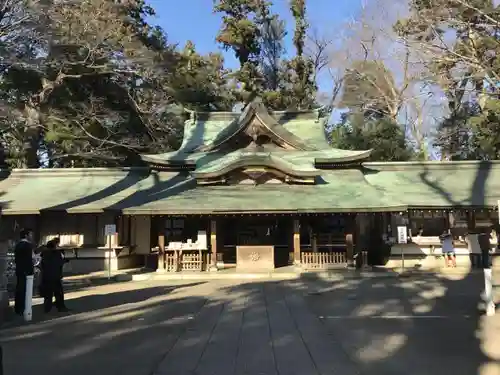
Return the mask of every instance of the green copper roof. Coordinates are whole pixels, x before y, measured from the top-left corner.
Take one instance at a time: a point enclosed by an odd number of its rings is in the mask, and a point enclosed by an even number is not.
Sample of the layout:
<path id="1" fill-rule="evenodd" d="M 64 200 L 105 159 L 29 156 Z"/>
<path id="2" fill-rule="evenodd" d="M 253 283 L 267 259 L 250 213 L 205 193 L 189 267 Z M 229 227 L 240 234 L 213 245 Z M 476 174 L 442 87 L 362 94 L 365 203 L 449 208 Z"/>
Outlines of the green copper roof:
<path id="1" fill-rule="evenodd" d="M 316 150 L 315 144 L 311 144 L 297 136 L 278 123 L 275 118 L 270 115 L 267 110 L 261 102 L 252 102 L 247 105 L 242 113 L 238 118 L 234 120 L 208 144 L 201 148 L 200 151 L 210 151 L 215 149 L 236 135 L 247 127 L 254 117 L 257 117 L 268 130 L 277 137 L 296 149 L 306 151 L 304 150 L 312 151 Z"/>
<path id="2" fill-rule="evenodd" d="M 309 144 L 313 145 L 318 150 L 326 150 L 331 148 L 325 133 L 325 124 L 328 118 L 323 116 L 321 109 L 311 111 L 304 111 L 298 112 L 288 111 L 272 112 L 271 115 L 287 130 L 292 133 L 297 137 L 304 140 Z"/>
<path id="3" fill-rule="evenodd" d="M 195 172 L 191 173 L 197 178 L 202 176 L 211 177 L 219 176 L 237 168 L 245 166 L 262 166 L 274 168 L 282 171 L 288 174 L 298 176 L 316 176 L 321 173 L 314 167 L 311 162 L 294 163 L 273 153 L 265 152 L 233 152 L 197 167 Z"/>
<path id="4" fill-rule="evenodd" d="M 147 169 L 72 169 L 14 170 L 0 182 L 0 191 L 4 214 L 22 214 L 37 213 L 44 210 L 76 212 L 98 212 L 104 210 L 112 210 L 127 213 L 148 213 L 177 214 L 247 212 L 303 212 L 392 211 L 403 210 L 407 207 L 494 207 L 500 197 L 500 162 L 437 162 L 433 163 L 364 163 L 362 169 L 342 169 L 321 171 L 321 182 L 315 185 L 266 184 L 259 185 L 197 186 L 194 178 L 187 173 L 167 172 L 151 172 Z"/>
<path id="5" fill-rule="evenodd" d="M 161 164 L 165 161 L 171 162 L 184 163 L 195 165 L 197 169 L 202 168 L 205 164 L 215 162 L 216 160 L 231 159 L 239 157 L 243 155 L 247 157 L 252 154 L 257 157 L 261 154 L 271 154 L 287 161 L 293 164 L 302 165 L 313 165 L 316 163 L 331 163 L 355 161 L 369 156 L 370 151 L 358 151 L 342 150 L 331 148 L 326 150 L 314 151 L 295 151 L 291 152 L 286 150 L 280 150 L 269 152 L 253 152 L 246 150 L 240 150 L 225 154 L 214 152 L 199 152 L 188 154 L 180 152 L 171 152 L 162 154 L 150 155 L 143 155 L 143 159 L 153 164 Z"/>
<path id="6" fill-rule="evenodd" d="M 366 180 L 386 194 L 401 202 L 410 206 L 442 207 L 483 206 L 495 207 L 500 196 L 500 161 L 488 162 L 465 161 L 463 162 L 389 163 L 364 163 Z"/>
<path id="7" fill-rule="evenodd" d="M 322 117 L 322 110 L 295 112 L 286 111 L 276 112 L 268 112 L 260 101 L 255 101 L 247 105 L 242 114 L 225 112 L 192 112 L 189 120 L 185 123 L 183 143 L 177 151 L 162 154 L 146 155 L 141 156 L 143 160 L 155 166 L 167 165 L 174 168 L 178 165 L 191 164 L 199 169 L 205 162 L 199 163 L 195 160 L 208 160 L 208 162 L 221 157 L 219 147 L 246 129 L 255 117 L 259 120 L 271 135 L 289 145 L 295 149 L 278 149 L 270 151 L 281 158 L 281 153 L 286 153 L 300 159 L 309 158 L 309 163 L 340 163 L 366 159 L 370 154 L 371 150 L 361 151 L 350 151 L 331 148 L 326 138 L 324 126 L 327 117 Z M 234 152 L 232 155 L 224 158 L 231 158 L 240 155 Z"/>
<path id="8" fill-rule="evenodd" d="M 320 185 L 309 185 L 267 184 L 255 186 L 242 185 L 226 186 L 197 186 L 195 180 L 186 173 L 166 172 L 153 172 L 147 176 L 144 171 L 93 169 L 61 169 L 48 172 L 38 170 L 26 171 L 14 171 L 7 179 L 0 183 L 0 190 L 6 193 L 1 197 L 5 205 L 4 214 L 22 214 L 37 213 L 41 211 L 65 211 L 74 213 L 97 212 L 104 210 L 114 210 L 129 214 L 138 213 L 186 214 L 191 213 L 258 212 L 327 212 L 395 210 L 402 209 L 401 205 L 385 198 L 379 191 L 368 184 L 359 170 L 339 171 L 328 171 L 322 176 L 323 180 Z"/>

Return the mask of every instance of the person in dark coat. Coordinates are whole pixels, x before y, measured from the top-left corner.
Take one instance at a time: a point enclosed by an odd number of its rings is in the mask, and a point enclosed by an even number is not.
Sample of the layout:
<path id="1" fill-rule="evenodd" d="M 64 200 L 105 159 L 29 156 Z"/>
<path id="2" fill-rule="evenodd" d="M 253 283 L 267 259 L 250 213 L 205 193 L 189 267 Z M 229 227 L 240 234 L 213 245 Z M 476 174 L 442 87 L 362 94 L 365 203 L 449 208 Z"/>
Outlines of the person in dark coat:
<path id="1" fill-rule="evenodd" d="M 46 248 L 41 252 L 41 284 L 40 289 L 41 293 L 44 298 L 44 312 L 50 312 L 53 305 L 53 298 L 55 298 L 55 306 L 59 312 L 64 312 L 69 310 L 65 307 L 64 294 L 62 282 L 63 272 L 63 266 L 66 261 L 63 255 L 63 251 L 57 248 L 59 244 L 59 237 L 51 240 L 46 244 Z"/>
<path id="2" fill-rule="evenodd" d="M 15 313 L 19 315 L 23 315 L 25 307 L 26 281 L 26 277 L 30 275 L 34 275 L 33 254 L 34 246 L 32 242 L 32 231 L 28 229 L 23 229 L 20 233 L 20 240 L 16 245 L 14 250 L 15 262 L 16 283 L 15 298 Z"/>

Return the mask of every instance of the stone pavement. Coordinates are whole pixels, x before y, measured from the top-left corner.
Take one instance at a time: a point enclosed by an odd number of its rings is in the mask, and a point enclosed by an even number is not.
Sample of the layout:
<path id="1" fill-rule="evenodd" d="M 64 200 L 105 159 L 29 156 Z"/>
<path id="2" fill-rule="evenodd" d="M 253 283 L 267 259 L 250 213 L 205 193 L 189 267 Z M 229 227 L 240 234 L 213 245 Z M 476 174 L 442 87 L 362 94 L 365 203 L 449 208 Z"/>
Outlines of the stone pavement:
<path id="1" fill-rule="evenodd" d="M 68 295 L 68 305 L 79 312 L 60 317 L 55 312 L 46 318 L 39 310 L 40 306 L 35 306 L 34 323 L 6 328 L 1 334 L 1 342 L 4 349 L 5 374 L 98 375 L 188 375 L 264 374 L 277 375 L 357 374 L 355 364 L 341 351 L 322 327 L 321 322 L 309 311 L 302 296 L 283 283 L 243 283 L 225 282 L 164 284 L 156 282 L 107 285 Z"/>
<path id="2" fill-rule="evenodd" d="M 335 280 L 311 280 L 240 282 L 225 280 L 203 282 L 173 281 L 167 282 L 153 281 L 104 285 L 68 294 L 68 304 L 75 312 L 62 316 L 55 313 L 44 316 L 35 305 L 33 324 L 13 323 L 1 331 L 0 341 L 4 349 L 5 374 L 70 375 L 227 375 L 284 375 L 383 375 L 409 374 L 500 375 L 500 315 L 492 318 L 480 317 L 478 296 L 482 279 L 476 275 L 460 278 L 438 275 L 422 277 Z"/>
<path id="3" fill-rule="evenodd" d="M 322 321 L 326 329 L 341 340 L 341 346 L 358 365 L 362 374 L 375 374 L 394 375 L 398 374 L 438 375 L 443 374 L 466 375 L 500 375 L 500 312 L 490 318 L 483 315 L 484 305 L 479 295 L 483 287 L 482 274 L 473 273 L 464 277 L 455 274 L 423 275 L 400 279 L 352 280 L 309 288 L 309 295 L 306 299 L 309 307 Z M 497 286 L 496 301 L 500 301 L 500 294 Z"/>

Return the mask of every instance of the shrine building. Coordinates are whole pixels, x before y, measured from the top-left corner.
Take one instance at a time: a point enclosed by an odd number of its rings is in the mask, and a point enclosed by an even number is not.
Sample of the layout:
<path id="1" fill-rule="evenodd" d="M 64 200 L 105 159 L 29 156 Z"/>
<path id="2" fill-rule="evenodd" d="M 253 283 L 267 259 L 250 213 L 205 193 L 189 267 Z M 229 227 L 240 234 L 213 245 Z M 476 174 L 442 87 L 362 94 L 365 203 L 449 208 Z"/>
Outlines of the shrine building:
<path id="1" fill-rule="evenodd" d="M 142 156 L 145 168 L 74 168 L 1 171 L 0 187 L 2 206 L 0 241 L 15 241 L 21 228 L 28 227 L 34 230 L 37 242 L 41 244 L 58 235 L 68 257 L 73 258 L 73 272 L 97 271 L 107 267 L 107 258 L 112 269 L 146 266 L 162 272 L 215 271 L 231 267 L 244 271 L 269 270 L 289 266 L 305 270 L 344 267 L 349 264 L 396 266 L 403 251 L 409 265 L 420 266 L 440 252 L 439 235 L 450 227 L 455 238 L 459 264 L 470 264 L 476 251 L 461 239 L 464 234 L 498 228 L 498 201 L 500 197 L 500 161 L 426 162 L 369 162 L 370 150 L 351 151 L 332 148 L 324 133 L 325 118 L 321 110 L 297 112 L 270 112 L 256 99 L 246 106 L 242 113 L 216 112 L 192 112 L 185 124 L 183 143 L 176 152 Z M 105 227 L 112 229 L 114 236 L 106 237 Z"/>

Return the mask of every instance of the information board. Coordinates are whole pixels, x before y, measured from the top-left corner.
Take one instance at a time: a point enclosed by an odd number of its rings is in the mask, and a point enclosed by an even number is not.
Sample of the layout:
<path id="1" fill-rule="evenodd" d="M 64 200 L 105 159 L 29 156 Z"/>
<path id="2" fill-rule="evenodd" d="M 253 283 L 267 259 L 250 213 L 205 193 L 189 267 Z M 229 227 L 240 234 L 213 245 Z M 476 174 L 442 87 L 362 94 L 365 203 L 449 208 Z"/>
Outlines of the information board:
<path id="1" fill-rule="evenodd" d="M 106 224 L 104 230 L 104 235 L 107 236 L 111 236 L 116 234 L 117 233 L 116 229 L 116 225 L 114 224 Z"/>
<path id="2" fill-rule="evenodd" d="M 397 227 L 398 237 L 398 243 L 401 244 L 407 243 L 407 227 L 405 226 L 399 226 Z"/>

